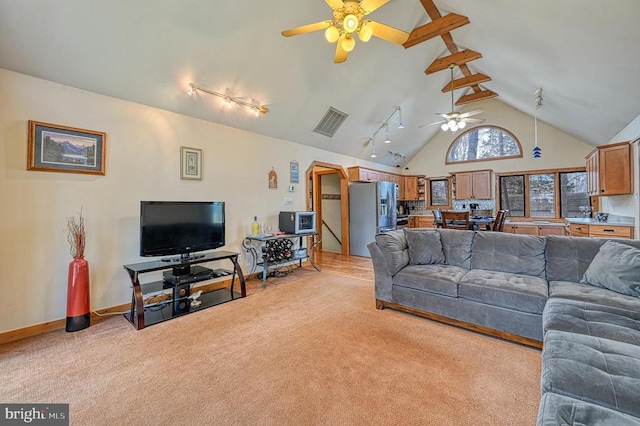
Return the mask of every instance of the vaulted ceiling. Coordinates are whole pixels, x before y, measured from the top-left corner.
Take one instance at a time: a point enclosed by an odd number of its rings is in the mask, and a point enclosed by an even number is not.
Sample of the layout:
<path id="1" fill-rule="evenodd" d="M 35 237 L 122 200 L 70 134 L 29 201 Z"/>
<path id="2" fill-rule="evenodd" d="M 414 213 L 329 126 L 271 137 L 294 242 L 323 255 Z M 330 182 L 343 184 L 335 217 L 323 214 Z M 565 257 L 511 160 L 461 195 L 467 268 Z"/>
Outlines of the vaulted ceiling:
<path id="1" fill-rule="evenodd" d="M 298 143 L 369 160 L 371 146 L 363 144 L 400 105 L 405 129 L 395 129 L 397 113 L 388 122 L 392 144 L 384 145 L 384 130 L 375 137 L 379 156 L 374 160 L 391 166 L 398 159 L 384 154 L 389 150 L 411 158 L 440 130 L 438 126 L 418 126 L 438 120 L 437 112 L 450 112 L 450 94 L 442 91 L 450 80 L 449 70 L 426 74 L 427 67 L 457 50 L 478 52 L 481 57 L 456 70 L 456 78 L 480 72 L 491 79 L 476 85 L 475 91 L 491 91 L 499 95 L 496 99 L 528 114 L 534 114 L 535 89 L 543 87 L 543 105 L 537 112 L 539 119 L 594 146 L 606 142 L 640 114 L 640 84 L 636 81 L 640 66 L 639 29 L 640 3 L 636 0 L 578 0 L 529 2 L 505 0 L 484 1 L 434 0 L 436 11 L 443 16 L 452 13 L 468 18 L 469 23 L 450 30 L 451 39 L 439 35 L 407 48 L 373 37 L 367 44 L 359 41 L 344 63 L 334 64 L 335 45 L 327 43 L 322 30 L 285 39 L 283 30 L 332 18 L 332 11 L 324 0 L 281 0 L 240 2 L 147 0 L 96 2 L 77 0 L 0 0 L 0 67 L 63 84 Z M 366 17 L 409 33 L 435 19 L 428 0 L 391 0 Z M 189 82 L 223 93 L 267 105 L 269 112 L 256 117 L 243 108 L 226 109 L 221 99 L 204 93 L 187 96 Z M 312 130 L 331 106 L 349 115 L 333 137 L 321 135 Z M 478 108 L 477 102 L 458 106 L 462 112 Z M 455 91 L 455 99 L 475 92 Z"/>

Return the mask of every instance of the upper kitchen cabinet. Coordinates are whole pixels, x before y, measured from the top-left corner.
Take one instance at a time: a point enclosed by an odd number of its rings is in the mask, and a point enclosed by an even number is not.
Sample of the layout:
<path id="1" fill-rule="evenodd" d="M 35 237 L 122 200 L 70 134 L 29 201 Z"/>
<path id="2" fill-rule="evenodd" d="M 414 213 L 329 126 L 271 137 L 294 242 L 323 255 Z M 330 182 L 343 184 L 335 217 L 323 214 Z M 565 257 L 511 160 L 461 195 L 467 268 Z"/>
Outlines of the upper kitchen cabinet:
<path id="1" fill-rule="evenodd" d="M 586 158 L 587 188 L 588 194 L 592 196 L 603 195 L 612 195 L 631 194 L 633 191 L 633 175 L 632 148 L 630 143 L 626 142 L 611 144 L 596 147 Z"/>
<path id="2" fill-rule="evenodd" d="M 460 172 L 454 174 L 455 180 L 455 199 L 492 199 L 491 188 L 491 170 L 478 170 L 480 171 Z"/>
<path id="3" fill-rule="evenodd" d="M 404 200 L 410 201 L 421 200 L 425 200 L 425 186 L 426 180 L 424 176 L 418 175 L 407 175 L 402 177 L 402 183 L 400 187 L 399 199 Z"/>

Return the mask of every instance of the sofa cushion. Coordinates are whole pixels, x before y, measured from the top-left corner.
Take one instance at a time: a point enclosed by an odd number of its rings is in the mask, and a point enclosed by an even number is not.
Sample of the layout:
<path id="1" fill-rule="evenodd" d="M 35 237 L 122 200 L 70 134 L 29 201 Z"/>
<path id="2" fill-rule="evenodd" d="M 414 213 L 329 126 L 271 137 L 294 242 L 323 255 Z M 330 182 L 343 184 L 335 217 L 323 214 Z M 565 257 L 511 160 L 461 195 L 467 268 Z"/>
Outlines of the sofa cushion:
<path id="1" fill-rule="evenodd" d="M 448 229 L 437 229 L 441 236 L 441 240 L 446 261 L 448 265 L 461 267 L 467 269 L 471 269 L 471 248 L 475 232 L 471 231 L 463 231 Z"/>
<path id="2" fill-rule="evenodd" d="M 472 244 L 471 269 L 482 269 L 537 277 L 546 280 L 545 265 L 545 238 L 529 235 L 517 235 L 493 232 L 477 232 Z"/>
<path id="3" fill-rule="evenodd" d="M 613 291 L 631 296 L 640 297 L 640 249 L 635 248 L 628 245 L 616 242 L 611 240 L 602 245 L 584 274 L 580 282 L 606 288 Z"/>
<path id="4" fill-rule="evenodd" d="M 583 425 L 596 426 L 640 426 L 640 418 L 628 415 L 597 405 L 553 393 L 545 393 L 542 398 L 540 403 L 537 422 L 537 426 L 579 426 Z"/>
<path id="5" fill-rule="evenodd" d="M 393 284 L 398 286 L 454 297 L 458 297 L 458 283 L 463 276 L 467 273 L 466 269 L 454 266 L 446 265 L 409 265 L 396 274 L 393 279 Z"/>
<path id="6" fill-rule="evenodd" d="M 437 230 L 428 230 L 404 229 L 405 235 L 407 242 L 409 253 L 409 261 L 411 265 L 441 264 L 445 264 L 445 257 L 443 252 L 440 234 Z"/>
<path id="7" fill-rule="evenodd" d="M 640 416 L 640 405 L 638 401 L 640 386 L 640 347 L 611 340 L 554 330 L 545 333 L 542 356 L 542 392 L 551 392 L 571 397 L 617 410 L 635 416 Z"/>
<path id="8" fill-rule="evenodd" d="M 609 240 L 603 239 L 576 237 L 554 236 L 546 236 L 547 242 L 545 255 L 547 264 L 546 271 L 548 281 L 556 281 L 579 282 L 602 245 Z M 619 240 L 632 247 L 640 248 L 640 241 L 636 240 Z"/>
<path id="9" fill-rule="evenodd" d="M 537 277 L 494 271 L 490 271 L 479 269 L 472 269 L 461 279 L 458 285 L 458 297 L 491 305 L 503 307 L 524 312 L 542 314 L 545 303 L 548 297 L 548 285 L 546 280 Z"/>
<path id="10" fill-rule="evenodd" d="M 640 311 L 625 309 L 580 301 L 556 298 L 551 298 L 545 306 L 543 314 L 543 332 L 545 333 L 550 330 L 556 330 L 588 335 L 633 344 L 640 346 Z"/>
<path id="11" fill-rule="evenodd" d="M 632 296 L 623 295 L 604 288 L 594 286 L 587 284 L 583 284 L 575 282 L 558 281 L 549 283 L 549 294 L 550 298 L 559 298 L 575 300 L 594 303 L 602 305 L 631 309 L 640 310 L 640 299 Z"/>
<path id="12" fill-rule="evenodd" d="M 394 275 L 401 269 L 409 263 L 409 258 L 407 242 L 404 233 L 401 229 L 379 234 L 374 237 L 386 261 L 390 275 Z"/>

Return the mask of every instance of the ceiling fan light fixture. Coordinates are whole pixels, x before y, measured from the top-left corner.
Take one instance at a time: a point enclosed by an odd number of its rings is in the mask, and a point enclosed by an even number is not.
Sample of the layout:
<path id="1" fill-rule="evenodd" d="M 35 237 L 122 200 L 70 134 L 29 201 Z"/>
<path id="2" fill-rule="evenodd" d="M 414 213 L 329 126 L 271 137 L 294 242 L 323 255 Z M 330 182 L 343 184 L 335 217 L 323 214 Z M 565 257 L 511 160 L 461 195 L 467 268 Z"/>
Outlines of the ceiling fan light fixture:
<path id="1" fill-rule="evenodd" d="M 351 33 L 355 32 L 358 27 L 359 23 L 357 16 L 353 14 L 349 14 L 345 16 L 345 17 L 342 24 L 345 31 L 349 33 Z"/>
<path id="2" fill-rule="evenodd" d="M 350 52 L 354 49 L 355 45 L 355 39 L 350 36 L 346 36 L 342 41 L 342 47 L 346 52 Z"/>
<path id="3" fill-rule="evenodd" d="M 465 128 L 467 123 L 463 120 L 460 120 L 457 125 L 459 129 L 463 129 Z"/>
<path id="4" fill-rule="evenodd" d="M 361 41 L 366 43 L 370 40 L 373 34 L 373 30 L 372 27 L 365 22 L 363 24 L 358 32 L 358 35 Z"/>
<path id="5" fill-rule="evenodd" d="M 325 36 L 326 40 L 330 43 L 335 43 L 339 39 L 340 33 L 338 29 L 335 25 L 331 25 L 331 26 L 327 28 L 325 32 Z"/>
<path id="6" fill-rule="evenodd" d="M 443 123 L 441 126 L 441 130 L 443 131 L 447 131 L 448 129 L 448 125 L 447 123 Z"/>

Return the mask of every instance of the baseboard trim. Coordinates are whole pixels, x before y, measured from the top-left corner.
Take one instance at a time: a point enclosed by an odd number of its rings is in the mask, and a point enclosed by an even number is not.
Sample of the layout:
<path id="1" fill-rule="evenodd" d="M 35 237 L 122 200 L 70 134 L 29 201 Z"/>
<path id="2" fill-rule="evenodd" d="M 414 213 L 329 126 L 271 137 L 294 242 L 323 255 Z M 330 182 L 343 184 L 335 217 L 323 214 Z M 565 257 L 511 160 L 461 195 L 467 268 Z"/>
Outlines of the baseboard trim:
<path id="1" fill-rule="evenodd" d="M 39 335 L 58 330 L 65 329 L 66 325 L 66 317 L 37 324 L 4 332 L 0 333 L 0 344 L 3 344 Z M 91 326 L 114 315 L 118 315 L 122 312 L 130 310 L 130 304 L 126 303 L 94 311 L 91 312 Z M 229 288 L 232 279 L 228 278 L 221 281 L 200 285 L 194 285 L 191 291 L 197 291 L 201 290 L 205 293 L 223 288 Z M 249 279 L 258 274 L 252 274 L 245 277 L 245 281 Z M 239 283 L 236 277 L 236 283 L 239 287 Z"/>
<path id="2" fill-rule="evenodd" d="M 382 300 L 376 299 L 376 308 L 379 309 L 389 308 L 443 323 L 505 340 L 531 347 L 538 349 L 542 349 L 542 342 L 537 340 L 528 338 L 514 334 L 501 331 L 471 323 L 458 320 L 432 313 Z"/>

